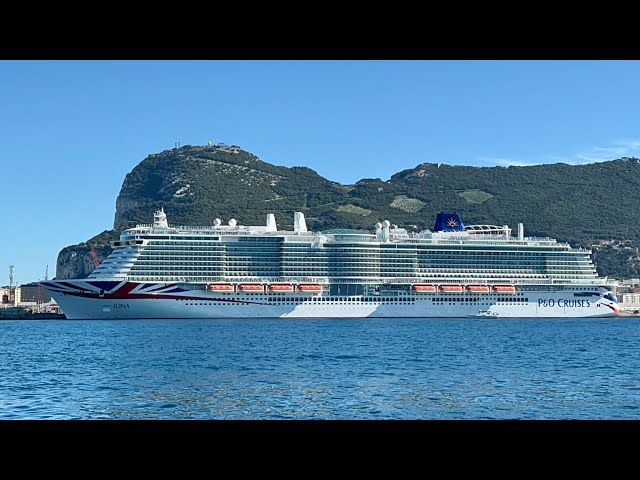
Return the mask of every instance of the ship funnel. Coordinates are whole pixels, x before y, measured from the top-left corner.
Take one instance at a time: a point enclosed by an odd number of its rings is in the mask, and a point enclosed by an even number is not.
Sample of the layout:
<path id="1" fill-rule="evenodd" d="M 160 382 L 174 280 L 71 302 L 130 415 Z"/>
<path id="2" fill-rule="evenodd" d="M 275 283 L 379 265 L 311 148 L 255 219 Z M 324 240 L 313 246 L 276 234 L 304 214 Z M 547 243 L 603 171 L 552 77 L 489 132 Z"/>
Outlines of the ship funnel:
<path id="1" fill-rule="evenodd" d="M 390 223 L 387 219 L 382 222 L 382 241 L 384 242 L 388 242 L 389 240 L 389 235 Z"/>
<path id="2" fill-rule="evenodd" d="M 449 213 L 445 212 L 441 212 L 437 214 L 435 224 L 433 230 L 435 232 L 443 232 L 460 231 L 464 231 L 464 225 L 460 216 L 458 213 L 454 212 Z"/>
<path id="3" fill-rule="evenodd" d="M 154 213 L 154 227 L 164 228 L 168 228 L 168 224 L 167 217 L 162 207 L 161 209 L 155 212 Z"/>
<path id="4" fill-rule="evenodd" d="M 523 239 L 524 241 L 524 234 L 523 225 L 522 223 L 518 223 L 518 240 L 522 241 Z"/>
<path id="5" fill-rule="evenodd" d="M 305 215 L 301 212 L 295 212 L 294 215 L 294 232 L 297 233 L 302 233 L 307 232 L 306 222 L 304 216 Z"/>
<path id="6" fill-rule="evenodd" d="M 271 213 L 267 215 L 266 230 L 266 231 L 271 232 L 276 232 L 277 228 L 274 214 Z"/>

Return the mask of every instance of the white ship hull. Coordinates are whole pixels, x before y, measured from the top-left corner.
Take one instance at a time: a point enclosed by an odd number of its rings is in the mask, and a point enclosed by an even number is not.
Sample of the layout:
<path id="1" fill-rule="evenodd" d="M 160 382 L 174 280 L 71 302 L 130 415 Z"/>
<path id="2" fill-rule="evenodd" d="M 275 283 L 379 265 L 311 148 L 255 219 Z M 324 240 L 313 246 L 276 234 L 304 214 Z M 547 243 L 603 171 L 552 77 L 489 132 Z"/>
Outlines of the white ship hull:
<path id="1" fill-rule="evenodd" d="M 526 297 L 504 296 L 465 296 L 461 294 L 448 294 L 452 296 L 415 294 L 391 299 L 377 299 L 373 297 L 323 297 L 318 295 L 290 298 L 283 296 L 274 301 L 267 295 L 221 294 L 201 289 L 190 289 L 175 284 L 121 283 L 113 293 L 101 291 L 91 284 L 78 280 L 43 283 L 69 319 L 191 319 L 214 318 L 454 318 L 528 318 L 613 317 L 618 315 L 619 309 L 617 303 L 602 296 L 575 296 L 575 292 L 526 291 Z"/>

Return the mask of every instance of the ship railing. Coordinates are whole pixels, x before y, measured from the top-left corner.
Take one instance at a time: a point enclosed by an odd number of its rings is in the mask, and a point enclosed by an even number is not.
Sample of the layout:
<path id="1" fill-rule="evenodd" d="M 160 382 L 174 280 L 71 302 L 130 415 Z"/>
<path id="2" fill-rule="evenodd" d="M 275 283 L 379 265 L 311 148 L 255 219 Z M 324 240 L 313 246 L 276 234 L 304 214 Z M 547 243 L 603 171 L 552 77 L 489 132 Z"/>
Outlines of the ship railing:
<path id="1" fill-rule="evenodd" d="M 418 284 L 422 283 L 441 284 L 487 284 L 506 283 L 520 285 L 564 285 L 569 284 L 592 285 L 612 284 L 616 282 L 606 278 L 584 279 L 556 279 L 534 278 L 523 279 L 505 278 L 446 278 L 424 277 L 402 277 L 398 278 L 382 277 L 341 278 L 323 277 L 302 277 L 296 276 L 274 277 L 232 277 L 226 276 L 204 277 L 199 276 L 195 277 L 152 276 L 111 274 L 109 277 L 121 279 L 128 281 L 148 281 L 169 282 L 198 283 L 202 284 L 220 282 L 245 283 L 291 283 L 350 284 L 354 283 L 369 284 L 391 283 L 398 284 Z"/>
<path id="2" fill-rule="evenodd" d="M 529 285 L 533 284 L 538 285 L 559 285 L 572 284 L 599 285 L 605 282 L 611 283 L 612 282 L 602 278 L 596 279 L 550 279 L 538 278 L 524 279 L 502 278 L 430 278 L 426 277 L 408 278 L 390 278 L 383 277 L 374 279 L 367 279 L 367 283 L 385 283 L 408 284 L 423 283 L 430 284 L 492 284 L 503 283 Z M 341 282 L 348 283 L 352 283 L 355 281 L 361 282 L 361 279 L 345 279 Z M 332 283 L 342 283 L 333 279 L 332 279 Z"/>
<path id="3" fill-rule="evenodd" d="M 520 245 L 529 247 L 557 245 L 558 246 L 566 246 L 570 244 L 557 242 L 556 240 L 551 239 L 547 241 L 542 240 L 522 241 L 510 239 L 504 239 L 500 240 L 496 239 L 458 239 L 440 239 L 416 238 L 414 239 L 409 239 L 406 243 L 424 244 L 428 245 L 432 244 L 443 245 L 462 245 L 491 246 Z"/>
<path id="4" fill-rule="evenodd" d="M 329 279 L 328 277 L 239 277 L 218 276 L 214 277 L 163 277 L 153 278 L 157 281 L 165 281 L 189 283 L 216 283 L 220 282 L 225 283 L 260 283 L 264 284 L 275 283 L 328 283 Z"/>
<path id="5" fill-rule="evenodd" d="M 161 232 L 175 231 L 200 230 L 218 230 L 218 228 L 213 226 L 178 226 L 162 227 L 152 224 L 138 224 L 133 228 L 152 228 L 156 231 Z"/>

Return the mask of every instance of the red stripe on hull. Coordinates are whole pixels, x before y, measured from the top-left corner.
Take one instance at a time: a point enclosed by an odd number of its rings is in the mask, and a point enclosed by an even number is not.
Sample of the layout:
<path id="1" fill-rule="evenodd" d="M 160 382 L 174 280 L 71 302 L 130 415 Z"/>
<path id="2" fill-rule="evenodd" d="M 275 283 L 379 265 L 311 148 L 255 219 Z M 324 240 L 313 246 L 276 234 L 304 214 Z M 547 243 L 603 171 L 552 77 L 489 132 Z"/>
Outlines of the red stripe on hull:
<path id="1" fill-rule="evenodd" d="M 215 301 L 216 302 L 238 303 L 245 304 L 256 304 L 261 305 L 266 303 L 260 302 L 220 298 L 208 298 L 188 296 L 155 294 L 138 294 L 118 295 L 118 296 L 106 294 L 100 297 L 97 293 L 64 292 L 56 292 L 65 295 L 75 296 L 83 298 L 103 300 L 118 300 L 141 299 L 156 299 L 160 300 L 164 299 L 181 300 L 187 300 L 207 302 Z"/>

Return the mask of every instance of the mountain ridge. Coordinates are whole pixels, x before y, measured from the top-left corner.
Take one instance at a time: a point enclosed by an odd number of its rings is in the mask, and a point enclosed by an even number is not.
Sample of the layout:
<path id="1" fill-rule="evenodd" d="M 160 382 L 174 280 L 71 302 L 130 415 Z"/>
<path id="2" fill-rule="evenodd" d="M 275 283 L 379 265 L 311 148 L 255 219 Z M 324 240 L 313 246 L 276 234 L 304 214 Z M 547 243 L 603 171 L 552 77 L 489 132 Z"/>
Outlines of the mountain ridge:
<path id="1" fill-rule="evenodd" d="M 101 261 L 110 251 L 109 242 L 117 238 L 121 230 L 143 223 L 150 223 L 154 211 L 163 207 L 172 225 L 211 225 L 214 218 L 235 218 L 243 225 L 262 225 L 268 213 L 275 213 L 279 228 L 292 228 L 294 211 L 304 211 L 310 230 L 325 230 L 335 228 L 373 229 L 375 223 L 386 219 L 399 226 L 415 231 L 432 228 L 434 217 L 440 211 L 458 211 L 466 224 L 494 224 L 515 226 L 518 222 L 523 222 L 526 235 L 557 238 L 574 246 L 592 248 L 599 274 L 622 278 L 640 275 L 640 232 L 634 227 L 640 223 L 637 194 L 640 190 L 640 159 L 628 157 L 593 164 L 571 165 L 560 163 L 528 166 L 478 167 L 426 162 L 394 174 L 389 179 L 363 178 L 347 186 L 328 179 L 306 166 L 287 167 L 270 164 L 237 146 L 220 144 L 213 146 L 183 146 L 148 155 L 126 175 L 117 198 L 113 229 L 105 230 L 86 242 L 66 247 L 59 253 L 56 272 L 57 278 L 83 278 L 94 268 L 88 243 L 94 244 Z"/>

